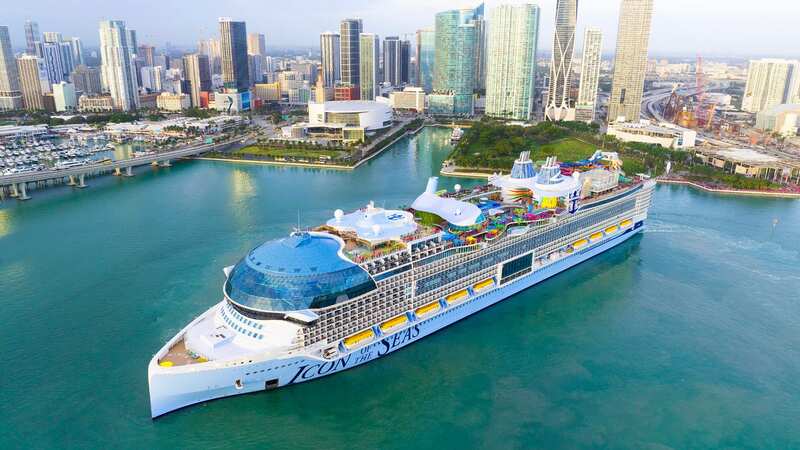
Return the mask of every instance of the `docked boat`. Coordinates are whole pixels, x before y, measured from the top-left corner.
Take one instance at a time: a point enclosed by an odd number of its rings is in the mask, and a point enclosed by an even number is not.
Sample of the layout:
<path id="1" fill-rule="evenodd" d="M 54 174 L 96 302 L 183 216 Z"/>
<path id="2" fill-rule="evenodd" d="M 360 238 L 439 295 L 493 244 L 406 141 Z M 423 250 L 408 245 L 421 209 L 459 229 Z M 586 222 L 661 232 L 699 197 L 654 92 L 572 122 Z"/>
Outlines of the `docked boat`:
<path id="1" fill-rule="evenodd" d="M 462 138 L 464 134 L 464 130 L 458 127 L 454 127 L 452 131 L 451 136 L 451 143 L 455 143 L 459 142 Z"/>
<path id="2" fill-rule="evenodd" d="M 340 372 L 389 354 L 630 239 L 644 229 L 655 183 L 650 180 L 617 177 L 618 184 L 593 193 L 593 177 L 614 178 L 613 165 L 597 163 L 563 176 L 558 162 L 551 158 L 538 168 L 524 152 L 514 165 L 510 175 L 492 177 L 488 185 L 469 192 L 441 193 L 436 177 L 430 179 L 424 192 L 406 209 L 383 209 L 372 204 L 348 213 L 338 209 L 323 225 L 258 245 L 235 264 L 224 268 L 223 296 L 171 338 L 153 356 L 148 367 L 150 410 L 152 417 L 207 400 L 280 388 Z"/>

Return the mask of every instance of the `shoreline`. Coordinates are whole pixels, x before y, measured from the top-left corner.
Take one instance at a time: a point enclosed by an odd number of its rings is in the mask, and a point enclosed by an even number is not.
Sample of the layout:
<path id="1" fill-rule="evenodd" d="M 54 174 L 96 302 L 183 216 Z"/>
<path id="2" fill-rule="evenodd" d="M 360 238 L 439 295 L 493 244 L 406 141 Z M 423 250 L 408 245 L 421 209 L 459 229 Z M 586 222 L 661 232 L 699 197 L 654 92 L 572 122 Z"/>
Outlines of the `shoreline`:
<path id="1" fill-rule="evenodd" d="M 669 184 L 684 185 L 707 192 L 722 195 L 744 196 L 755 197 L 785 198 L 796 199 L 800 199 L 800 193 L 765 191 L 742 190 L 728 189 L 718 189 L 706 187 L 687 180 L 682 180 L 664 179 L 656 178 L 657 183 Z"/>
<path id="2" fill-rule="evenodd" d="M 256 160 L 228 158 L 206 157 L 198 157 L 192 158 L 197 160 L 218 161 L 234 163 L 256 164 L 277 166 L 311 168 L 341 170 L 347 170 L 351 171 L 356 169 L 363 164 L 381 154 L 388 148 L 401 139 L 406 137 L 415 135 L 427 126 L 432 126 L 423 123 L 421 126 L 414 130 L 409 130 L 404 133 L 385 145 L 379 150 L 373 153 L 369 156 L 360 160 L 352 166 L 348 166 L 336 164 L 303 163 L 282 161 Z"/>

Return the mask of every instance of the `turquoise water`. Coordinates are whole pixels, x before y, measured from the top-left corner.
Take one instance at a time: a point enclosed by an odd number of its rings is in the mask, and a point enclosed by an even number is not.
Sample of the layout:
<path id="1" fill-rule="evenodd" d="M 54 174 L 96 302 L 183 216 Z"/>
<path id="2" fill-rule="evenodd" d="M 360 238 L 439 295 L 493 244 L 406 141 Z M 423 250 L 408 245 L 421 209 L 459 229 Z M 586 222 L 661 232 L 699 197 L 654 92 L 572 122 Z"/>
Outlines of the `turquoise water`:
<path id="1" fill-rule="evenodd" d="M 299 223 L 313 226 L 332 216 L 334 208 L 354 209 L 371 200 L 393 207 L 411 202 L 448 154 L 448 130 L 425 129 L 417 138 L 404 140 L 354 173 L 196 161 L 140 171 L 133 179 L 109 177 L 90 180 L 90 189 L 34 191 L 29 203 L 0 203 L 0 353 L 4 357 L 0 395 L 0 447 L 211 448 L 255 447 L 266 448 L 601 448 L 800 447 L 800 354 L 800 201 L 717 197 L 680 187 L 659 186 L 646 234 L 390 356 L 353 370 L 277 391 L 215 401 L 178 411 L 153 422 L 149 417 L 146 366 L 153 353 L 190 320 L 220 299 L 223 268 L 264 240 L 284 235 Z M 442 179 L 444 186 L 474 181 Z"/>

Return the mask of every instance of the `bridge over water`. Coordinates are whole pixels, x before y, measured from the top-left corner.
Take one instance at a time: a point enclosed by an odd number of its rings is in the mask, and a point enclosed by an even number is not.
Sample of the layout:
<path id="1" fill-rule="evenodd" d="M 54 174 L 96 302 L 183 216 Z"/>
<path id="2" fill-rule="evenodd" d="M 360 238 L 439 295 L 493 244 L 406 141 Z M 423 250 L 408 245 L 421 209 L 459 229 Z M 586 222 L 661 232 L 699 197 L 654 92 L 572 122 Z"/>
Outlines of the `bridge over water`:
<path id="1" fill-rule="evenodd" d="M 81 188 L 87 187 L 85 177 L 114 172 L 115 175 L 132 176 L 134 167 L 156 164 L 162 166 L 169 166 L 172 160 L 199 155 L 208 152 L 225 150 L 237 144 L 239 138 L 219 143 L 193 145 L 143 156 L 109 162 L 90 164 L 57 170 L 54 169 L 0 176 L 0 195 L 5 195 L 22 200 L 29 200 L 28 189 L 31 184 L 38 186 L 65 182 L 69 185 Z"/>

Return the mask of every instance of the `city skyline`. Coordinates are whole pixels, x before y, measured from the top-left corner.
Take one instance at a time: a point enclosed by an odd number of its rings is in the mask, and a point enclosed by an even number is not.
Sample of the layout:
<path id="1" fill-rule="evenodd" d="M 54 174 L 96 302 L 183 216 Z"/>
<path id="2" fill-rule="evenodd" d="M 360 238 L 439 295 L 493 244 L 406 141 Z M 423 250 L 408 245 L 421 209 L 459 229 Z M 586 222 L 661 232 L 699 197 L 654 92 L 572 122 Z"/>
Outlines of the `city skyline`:
<path id="1" fill-rule="evenodd" d="M 25 20 L 37 21 L 41 32 L 58 31 L 67 36 L 81 37 L 85 46 L 98 47 L 97 23 L 102 20 L 125 20 L 130 27 L 139 31 L 139 42 L 160 46 L 168 42 L 177 47 L 190 48 L 196 45 L 197 40 L 215 36 L 218 17 L 228 15 L 247 21 L 252 31 L 265 33 L 268 47 L 317 47 L 320 32 L 337 31 L 339 22 L 343 16 L 360 17 L 370 25 L 364 30 L 383 35 L 411 35 L 418 29 L 432 27 L 435 14 L 443 10 L 465 7 L 476 7 L 480 2 L 434 0 L 430 1 L 413 0 L 406 2 L 391 0 L 374 4 L 359 0 L 346 0 L 333 6 L 321 2 L 315 7 L 320 13 L 306 19 L 300 28 L 289 10 L 274 10 L 255 4 L 239 1 L 230 2 L 224 9 L 208 1 L 193 2 L 190 11 L 183 2 L 166 4 L 143 0 L 134 8 L 116 4 L 112 7 L 96 0 L 90 0 L 80 9 L 81 14 L 69 15 L 53 0 L 40 0 L 4 15 L 4 25 L 9 26 L 13 48 L 17 51 L 25 49 Z M 763 0 L 759 9 L 732 11 L 723 0 L 696 2 L 688 0 L 657 2 L 652 29 L 651 55 L 756 57 L 761 56 L 796 56 L 796 39 L 785 38 L 796 33 L 792 21 L 800 12 L 800 4 L 783 0 Z M 581 36 L 587 26 L 597 26 L 604 33 L 604 54 L 612 53 L 616 35 L 616 19 L 619 13 L 619 1 L 604 0 L 594 3 L 582 3 L 576 31 Z M 542 36 L 552 36 L 556 0 L 534 1 L 542 10 Z M 144 12 L 154 10 L 146 6 L 152 2 L 163 18 L 178 15 L 184 18 L 167 27 Z M 521 1 L 485 1 L 487 9 L 503 3 L 517 4 Z M 706 31 L 709 23 L 724 23 L 725 27 L 715 28 L 713 33 Z M 542 45 L 544 51 L 549 51 L 549 46 Z M 780 15 L 773 14 L 777 10 L 783 11 Z"/>

